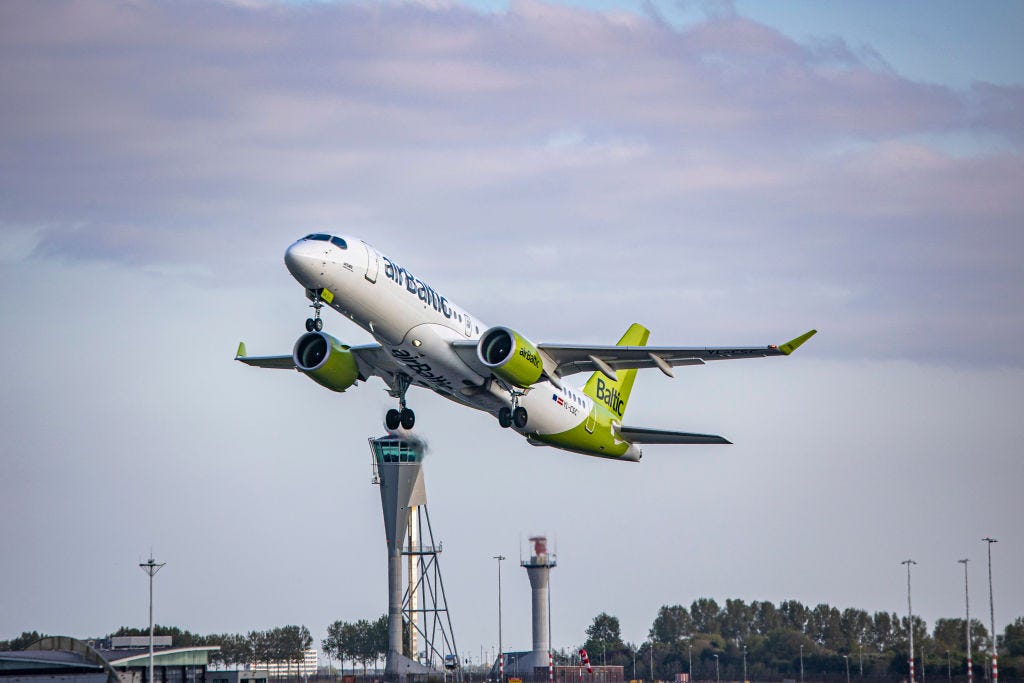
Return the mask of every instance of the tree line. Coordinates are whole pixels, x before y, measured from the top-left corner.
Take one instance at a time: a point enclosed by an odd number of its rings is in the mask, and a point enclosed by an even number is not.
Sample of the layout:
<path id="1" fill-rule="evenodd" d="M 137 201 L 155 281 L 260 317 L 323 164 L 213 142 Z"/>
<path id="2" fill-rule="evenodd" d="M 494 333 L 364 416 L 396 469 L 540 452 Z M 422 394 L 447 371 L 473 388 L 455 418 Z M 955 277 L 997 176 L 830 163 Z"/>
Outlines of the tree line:
<path id="1" fill-rule="evenodd" d="M 700 598 L 686 605 L 662 605 L 648 633 L 649 641 L 639 646 L 622 642 L 618 618 L 602 612 L 586 630 L 585 646 L 592 662 L 622 665 L 631 677 L 635 661 L 637 678 L 668 680 L 678 673 L 690 673 L 694 680 L 742 680 L 745 659 L 747 680 L 799 679 L 802 665 L 805 677 L 845 679 L 848 665 L 851 677 L 889 678 L 908 675 L 908 619 L 891 612 L 868 612 L 855 608 L 839 609 L 823 603 L 812 608 L 792 599 L 778 603 L 729 599 L 721 606 L 712 598 Z M 923 619 L 913 617 L 915 659 L 918 675 L 943 677 L 966 676 L 965 619 L 938 619 L 930 633 Z M 999 639 L 1000 677 L 1019 680 L 1024 674 L 1024 616 L 1009 624 Z M 981 622 L 972 618 L 970 629 L 975 677 L 982 682 L 987 675 L 986 662 L 990 657 L 990 634 Z"/>

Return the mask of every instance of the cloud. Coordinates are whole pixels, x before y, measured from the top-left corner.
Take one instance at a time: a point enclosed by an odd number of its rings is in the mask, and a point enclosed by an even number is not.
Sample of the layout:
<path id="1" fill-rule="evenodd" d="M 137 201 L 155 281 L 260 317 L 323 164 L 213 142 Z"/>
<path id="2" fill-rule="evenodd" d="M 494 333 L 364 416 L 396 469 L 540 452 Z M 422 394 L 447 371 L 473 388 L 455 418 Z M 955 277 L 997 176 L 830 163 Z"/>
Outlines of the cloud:
<path id="1" fill-rule="evenodd" d="M 766 304 L 782 286 L 809 317 L 852 328 L 841 352 L 864 348 L 864 337 L 887 340 L 877 352 L 949 358 L 985 328 L 987 345 L 1005 345 L 1020 332 L 1022 289 L 1019 271 L 1007 254 L 1021 253 L 1023 90 L 980 83 L 965 91 L 911 81 L 894 72 L 868 45 L 854 49 L 836 37 L 801 43 L 740 15 L 728 4 L 683 29 L 637 14 L 597 12 L 531 0 L 515 1 L 506 12 L 482 14 L 453 3 L 113 3 L 83 0 L 57 3 L 9 2 L 0 11 L 4 109 L 0 116 L 1 224 L 38 237 L 35 258 L 114 261 L 132 267 L 178 267 L 222 282 L 266 278 L 266 262 L 278 267 L 282 245 L 313 228 L 353 232 L 392 252 L 410 243 L 429 261 L 480 302 L 507 286 L 490 280 L 486 256 L 523 242 L 522 273 L 547 290 L 566 291 L 590 264 L 614 255 L 631 275 L 616 287 L 625 304 L 663 285 L 665 271 L 699 303 L 728 300 L 739 320 L 780 314 Z M 524 256 L 538 241 L 567 258 L 564 268 Z M 485 257 L 466 262 L 467 249 Z"/>

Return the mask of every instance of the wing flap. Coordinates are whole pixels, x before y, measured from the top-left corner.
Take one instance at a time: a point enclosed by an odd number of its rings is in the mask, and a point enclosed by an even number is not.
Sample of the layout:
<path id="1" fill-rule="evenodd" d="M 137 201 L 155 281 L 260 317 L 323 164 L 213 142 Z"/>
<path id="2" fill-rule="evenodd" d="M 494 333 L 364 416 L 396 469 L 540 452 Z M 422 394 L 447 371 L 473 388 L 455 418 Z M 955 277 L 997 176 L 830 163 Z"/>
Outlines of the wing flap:
<path id="1" fill-rule="evenodd" d="M 631 443 L 650 444 L 732 444 L 722 436 L 655 429 L 624 426 L 619 426 L 615 430 L 622 439 Z"/>

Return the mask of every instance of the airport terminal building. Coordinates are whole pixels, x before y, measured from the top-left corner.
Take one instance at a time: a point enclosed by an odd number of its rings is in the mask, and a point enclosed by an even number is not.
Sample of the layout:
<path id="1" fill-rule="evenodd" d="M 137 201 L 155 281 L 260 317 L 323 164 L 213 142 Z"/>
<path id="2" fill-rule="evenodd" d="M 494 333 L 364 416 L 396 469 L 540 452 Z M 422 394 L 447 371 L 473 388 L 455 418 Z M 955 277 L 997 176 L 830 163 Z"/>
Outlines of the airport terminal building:
<path id="1" fill-rule="evenodd" d="M 0 652 L 0 683 L 149 683 L 149 660 L 148 637 L 143 638 L 147 645 L 140 647 L 137 639 L 112 639 L 111 644 L 92 644 L 69 637 L 46 637 L 24 650 Z M 154 683 L 205 683 L 210 652 L 220 649 L 214 646 L 170 648 L 169 636 L 165 641 L 153 639 L 162 646 L 154 651 Z"/>

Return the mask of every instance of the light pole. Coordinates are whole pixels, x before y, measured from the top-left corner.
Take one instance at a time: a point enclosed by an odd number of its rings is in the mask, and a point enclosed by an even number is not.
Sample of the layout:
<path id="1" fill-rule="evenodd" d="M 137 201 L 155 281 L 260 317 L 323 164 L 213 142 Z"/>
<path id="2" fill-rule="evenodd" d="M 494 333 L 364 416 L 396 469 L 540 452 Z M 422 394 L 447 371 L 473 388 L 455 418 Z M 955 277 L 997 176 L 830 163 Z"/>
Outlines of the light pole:
<path id="1" fill-rule="evenodd" d="M 921 650 L 921 671 L 922 683 L 925 683 L 926 679 L 926 657 L 924 645 L 922 643 Z"/>
<path id="2" fill-rule="evenodd" d="M 499 662 L 499 682 L 503 683 L 504 679 L 504 659 L 502 639 L 502 616 L 501 583 L 501 562 L 507 558 L 499 554 L 491 559 L 497 559 L 498 574 L 497 572 L 498 584 L 498 608 L 499 652 L 498 656 Z"/>
<path id="3" fill-rule="evenodd" d="M 968 565 L 969 559 L 965 558 L 957 561 L 964 565 L 965 587 L 965 631 L 966 641 L 967 671 L 967 679 L 968 683 L 973 683 L 973 674 L 972 651 L 970 632 L 969 592 L 968 589 Z"/>
<path id="4" fill-rule="evenodd" d="M 140 563 L 139 566 L 149 575 L 149 674 L 148 683 L 153 683 L 154 679 L 154 633 L 153 610 L 153 576 L 167 563 L 156 563 L 152 555 L 146 563 Z"/>
<path id="5" fill-rule="evenodd" d="M 844 654 L 843 656 L 845 661 L 846 667 L 846 679 L 847 683 L 850 683 L 850 678 L 849 659 L 849 655 Z"/>
<path id="6" fill-rule="evenodd" d="M 804 647 L 802 643 L 800 646 L 800 677 L 801 683 L 803 683 L 804 679 L 804 672 L 803 651 Z"/>
<path id="7" fill-rule="evenodd" d="M 633 649 L 633 673 L 632 678 L 635 682 L 636 678 L 636 656 L 637 652 L 635 646 Z"/>
<path id="8" fill-rule="evenodd" d="M 716 683 L 720 683 L 720 677 L 719 658 L 719 654 L 714 654 L 716 665 Z"/>
<path id="9" fill-rule="evenodd" d="M 654 670 L 654 643 L 653 639 L 650 643 L 650 665 L 651 677 L 652 683 L 656 680 Z"/>
<path id="10" fill-rule="evenodd" d="M 913 630 L 913 621 L 911 601 L 911 565 L 916 564 L 912 559 L 908 559 L 900 563 L 907 566 L 907 587 L 908 609 L 908 623 L 909 645 L 909 677 L 910 683 L 914 683 L 914 653 Z"/>
<path id="11" fill-rule="evenodd" d="M 997 643 L 994 618 L 994 605 L 993 600 L 992 577 L 991 546 L 998 540 L 990 537 L 986 537 L 981 540 L 987 542 L 988 556 L 988 576 L 989 582 L 990 604 L 991 636 L 992 652 L 992 677 L 993 683 L 998 683 L 997 647 Z"/>
<path id="12" fill-rule="evenodd" d="M 863 647 L 862 643 L 858 643 L 859 647 L 859 664 L 860 676 L 862 679 L 864 675 L 863 668 Z"/>
<path id="13" fill-rule="evenodd" d="M 951 661 L 950 650 L 946 649 L 947 659 L 947 667 L 948 679 L 949 683 L 952 683 L 951 668 Z"/>
<path id="14" fill-rule="evenodd" d="M 690 679 L 690 683 L 692 683 L 693 679 L 692 674 L 692 637 L 688 645 L 688 674 Z"/>
<path id="15" fill-rule="evenodd" d="M 747 681 L 747 664 L 746 659 L 747 649 L 745 643 L 743 646 L 743 677 L 744 683 Z"/>

